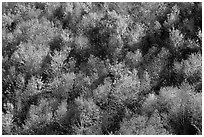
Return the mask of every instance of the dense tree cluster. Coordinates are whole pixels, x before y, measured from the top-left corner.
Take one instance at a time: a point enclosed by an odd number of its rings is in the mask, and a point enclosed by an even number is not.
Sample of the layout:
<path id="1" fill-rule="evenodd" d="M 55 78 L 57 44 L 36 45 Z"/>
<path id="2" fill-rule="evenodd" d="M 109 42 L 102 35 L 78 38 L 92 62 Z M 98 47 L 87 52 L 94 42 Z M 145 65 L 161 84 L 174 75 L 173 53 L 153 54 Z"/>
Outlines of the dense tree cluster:
<path id="1" fill-rule="evenodd" d="M 193 2 L 189 3 L 118 3 L 93 3 L 89 2 L 81 3 L 43 3 L 37 2 L 29 3 L 3 2 L 2 7 L 2 124 L 3 134 L 32 134 L 36 135 L 53 134 L 61 135 L 68 134 L 113 134 L 117 135 L 138 134 L 154 135 L 169 134 L 175 135 L 188 134 L 202 134 L 202 18 L 202 3 Z"/>

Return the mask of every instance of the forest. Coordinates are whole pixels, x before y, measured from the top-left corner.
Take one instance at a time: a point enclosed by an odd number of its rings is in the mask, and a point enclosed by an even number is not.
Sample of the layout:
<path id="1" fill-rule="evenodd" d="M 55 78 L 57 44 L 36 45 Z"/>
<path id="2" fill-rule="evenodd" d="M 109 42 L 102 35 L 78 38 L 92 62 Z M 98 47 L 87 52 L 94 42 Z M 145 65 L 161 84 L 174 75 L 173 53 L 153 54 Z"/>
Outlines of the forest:
<path id="1" fill-rule="evenodd" d="M 197 2 L 2 2 L 2 135 L 9 135 L 202 135 L 202 2 Z"/>

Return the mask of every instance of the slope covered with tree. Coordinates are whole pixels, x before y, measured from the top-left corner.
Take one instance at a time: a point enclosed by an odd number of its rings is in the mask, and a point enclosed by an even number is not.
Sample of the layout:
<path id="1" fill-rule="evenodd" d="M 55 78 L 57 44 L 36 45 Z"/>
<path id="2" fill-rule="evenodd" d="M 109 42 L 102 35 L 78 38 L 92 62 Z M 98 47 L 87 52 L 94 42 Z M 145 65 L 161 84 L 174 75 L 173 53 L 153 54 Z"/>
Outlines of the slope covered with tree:
<path id="1" fill-rule="evenodd" d="M 2 124 L 3 134 L 32 134 L 36 135 L 53 134 L 61 135 L 66 134 L 118 134 L 139 134 L 159 135 L 164 134 L 202 134 L 202 10 L 202 3 L 87 3 L 15 3 L 7 2 L 2 4 Z"/>

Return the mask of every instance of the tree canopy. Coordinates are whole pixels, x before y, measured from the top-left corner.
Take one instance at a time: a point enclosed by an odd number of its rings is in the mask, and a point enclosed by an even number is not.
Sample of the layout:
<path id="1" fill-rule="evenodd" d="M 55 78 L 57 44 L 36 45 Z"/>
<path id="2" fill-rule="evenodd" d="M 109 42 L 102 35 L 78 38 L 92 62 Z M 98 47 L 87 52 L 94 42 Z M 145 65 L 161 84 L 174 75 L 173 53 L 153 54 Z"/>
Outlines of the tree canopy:
<path id="1" fill-rule="evenodd" d="M 125 135 L 165 135 L 189 135 L 202 134 L 202 2 L 130 2 L 126 3 L 108 2 L 58 2 L 54 3 L 44 2 L 2 2 L 2 130 L 2 134 L 17 135 L 63 135 L 67 134 L 98 135 L 104 134 Z"/>

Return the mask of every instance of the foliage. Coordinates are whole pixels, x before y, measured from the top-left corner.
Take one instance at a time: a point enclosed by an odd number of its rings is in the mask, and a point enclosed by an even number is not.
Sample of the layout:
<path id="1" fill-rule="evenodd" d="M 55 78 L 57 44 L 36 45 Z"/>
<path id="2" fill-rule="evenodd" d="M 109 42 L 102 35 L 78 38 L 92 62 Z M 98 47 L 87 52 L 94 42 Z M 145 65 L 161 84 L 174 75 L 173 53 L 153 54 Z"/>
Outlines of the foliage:
<path id="1" fill-rule="evenodd" d="M 161 90 L 161 94 L 159 98 L 159 105 L 162 106 L 161 109 L 164 109 L 168 115 L 168 120 L 169 124 L 171 127 L 174 134 L 192 134 L 199 133 L 201 132 L 201 128 L 200 125 L 196 125 L 194 124 L 194 120 L 197 121 L 201 121 L 202 114 L 201 105 L 202 104 L 201 102 L 197 102 L 199 93 L 195 93 L 195 92 L 192 86 L 186 83 L 184 83 L 180 86 L 182 87 L 177 88 L 167 87 Z M 193 120 L 192 118 L 195 113 L 197 114 L 196 119 Z"/>
<path id="2" fill-rule="evenodd" d="M 79 120 L 74 127 L 75 131 L 75 134 L 79 134 L 90 135 L 90 134 L 94 135 L 101 134 L 100 119 L 100 110 L 98 106 L 91 100 L 84 100 L 84 99 L 80 97 L 81 98 L 77 98 L 76 103 L 78 104 L 78 108 L 80 112 Z"/>
<path id="3" fill-rule="evenodd" d="M 2 9 L 2 120 L 2 128 L 3 134 L 53 135 L 78 134 L 96 135 L 105 134 L 149 134 L 153 135 L 168 134 L 202 134 L 202 37 L 202 3 L 196 2 L 185 2 L 181 3 L 169 2 L 132 2 L 128 3 L 102 2 L 57 2 L 53 3 L 47 2 L 2 2 Z"/>
<path id="4" fill-rule="evenodd" d="M 133 135 L 131 134 L 140 135 L 167 135 L 169 134 L 167 130 L 163 127 L 163 120 L 162 122 L 160 115 L 159 117 L 158 111 L 155 111 L 150 118 L 149 118 L 145 116 L 136 115 L 134 116 L 130 119 L 124 119 L 122 123 L 121 122 L 120 134 L 125 135 Z"/>

